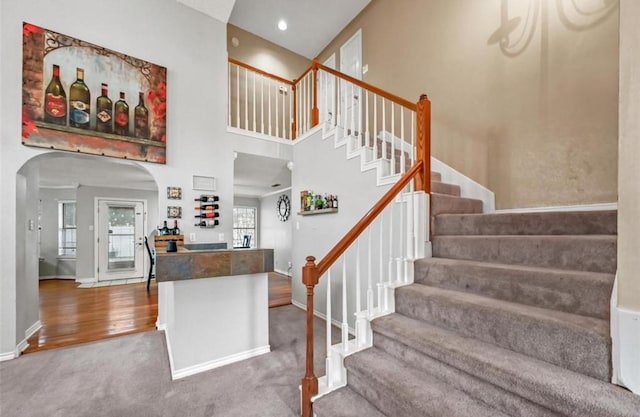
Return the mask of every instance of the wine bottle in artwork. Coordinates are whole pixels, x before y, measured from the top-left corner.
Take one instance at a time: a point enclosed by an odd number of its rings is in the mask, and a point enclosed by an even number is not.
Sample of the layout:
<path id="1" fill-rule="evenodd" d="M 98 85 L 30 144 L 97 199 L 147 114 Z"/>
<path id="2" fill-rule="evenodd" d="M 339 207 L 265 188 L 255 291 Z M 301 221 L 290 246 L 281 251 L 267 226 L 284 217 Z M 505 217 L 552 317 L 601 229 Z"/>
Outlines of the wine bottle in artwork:
<path id="1" fill-rule="evenodd" d="M 202 204 L 199 206 L 195 207 L 196 210 L 205 211 L 211 211 L 220 209 L 218 204 Z"/>
<path id="2" fill-rule="evenodd" d="M 206 220 L 201 220 L 200 222 L 195 224 L 195 226 L 212 228 L 220 224 L 218 219 L 211 220 L 209 219 L 204 219 Z"/>
<path id="3" fill-rule="evenodd" d="M 115 103 L 114 108 L 114 132 L 119 135 L 129 136 L 129 107 L 125 100 L 125 93 L 120 91 L 120 99 Z"/>
<path id="4" fill-rule="evenodd" d="M 215 195 L 201 195 L 200 197 L 195 199 L 195 201 L 200 202 L 206 202 L 204 203 L 211 202 L 215 202 L 219 201 L 219 197 Z"/>
<path id="5" fill-rule="evenodd" d="M 98 97 L 96 101 L 96 131 L 104 133 L 113 133 L 113 102 L 108 96 L 108 84 L 102 82 L 101 89 L 101 96 Z"/>
<path id="6" fill-rule="evenodd" d="M 144 96 L 143 92 L 139 92 L 139 101 L 138 105 L 134 109 L 134 136 L 138 138 L 149 139 L 149 113 L 147 109 L 144 104 Z"/>
<path id="7" fill-rule="evenodd" d="M 67 107 L 66 94 L 60 80 L 60 66 L 53 64 L 53 75 L 45 91 L 44 106 L 44 121 L 50 123 L 61 125 L 66 125 L 67 121 Z"/>
<path id="8" fill-rule="evenodd" d="M 90 128 L 90 90 L 84 82 L 84 69 L 80 68 L 77 68 L 77 80 L 71 85 L 69 95 L 69 126 L 86 129 Z"/>

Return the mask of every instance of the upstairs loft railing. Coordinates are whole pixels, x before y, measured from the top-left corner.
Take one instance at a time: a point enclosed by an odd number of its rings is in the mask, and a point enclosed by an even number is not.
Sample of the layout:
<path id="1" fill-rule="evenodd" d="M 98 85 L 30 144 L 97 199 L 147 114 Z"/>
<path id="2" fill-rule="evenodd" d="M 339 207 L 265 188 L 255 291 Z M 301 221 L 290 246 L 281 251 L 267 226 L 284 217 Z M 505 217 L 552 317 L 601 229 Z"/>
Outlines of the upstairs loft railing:
<path id="1" fill-rule="evenodd" d="M 375 164 L 392 186 L 385 194 L 337 244 L 317 264 L 315 256 L 308 256 L 302 271 L 302 280 L 307 290 L 306 319 L 307 323 L 305 376 L 302 380 L 302 417 L 313 417 L 313 398 L 346 384 L 346 376 L 342 362 L 345 356 L 372 345 L 370 319 L 394 311 L 393 288 L 413 282 L 413 260 L 425 256 L 425 243 L 428 239 L 427 226 L 428 196 L 431 191 L 431 104 L 426 95 L 414 103 L 315 62 L 297 79 L 290 81 L 230 59 L 229 80 L 229 126 L 293 141 L 319 125 L 333 134 L 338 142 L 345 141 L 349 153 L 359 153 L 365 164 Z M 326 281 L 326 375 L 317 378 L 314 368 L 314 330 L 313 321 L 315 288 L 322 280 Z M 341 342 L 332 346 L 332 326 L 337 321 L 341 330 Z M 349 312 L 355 312 L 355 329 L 350 337 Z M 332 299 L 339 300 L 341 305 L 334 319 Z M 332 274 L 342 279 L 332 284 Z"/>

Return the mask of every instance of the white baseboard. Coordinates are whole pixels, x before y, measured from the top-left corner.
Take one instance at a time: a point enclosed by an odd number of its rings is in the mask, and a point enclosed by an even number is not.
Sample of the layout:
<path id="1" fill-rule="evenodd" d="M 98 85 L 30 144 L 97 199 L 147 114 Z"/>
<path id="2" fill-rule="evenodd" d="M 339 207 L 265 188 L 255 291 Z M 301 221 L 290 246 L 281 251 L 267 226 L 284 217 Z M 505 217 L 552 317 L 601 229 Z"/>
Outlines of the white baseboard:
<path id="1" fill-rule="evenodd" d="M 97 278 L 93 277 L 88 277 L 90 278 L 78 278 L 77 277 L 76 282 L 80 284 L 97 283 L 98 282 Z"/>
<path id="2" fill-rule="evenodd" d="M 306 311 L 306 305 L 292 299 L 292 304 L 297 307 L 305 311 Z M 322 319 L 322 320 L 326 321 L 326 315 L 318 310 L 314 309 L 314 316 L 315 316 Z M 331 320 L 332 325 L 338 328 L 339 329 L 341 329 L 342 325 L 342 323 L 335 319 Z M 350 335 L 355 336 L 355 329 L 350 326 L 349 326 L 348 330 Z"/>
<path id="3" fill-rule="evenodd" d="M 518 213 L 541 212 L 573 211 L 591 211 L 614 210 L 618 210 L 618 204 L 614 202 L 612 203 L 602 203 L 578 205 L 553 206 L 539 207 L 523 208 L 503 209 L 495 210 L 496 213 Z"/>
<path id="4" fill-rule="evenodd" d="M 223 366 L 243 360 L 271 352 L 270 351 L 270 345 L 260 347 L 242 352 L 192 366 L 178 370 L 176 370 L 171 366 L 172 379 L 175 380 Z"/>
<path id="5" fill-rule="evenodd" d="M 25 339 L 28 339 L 40 329 L 42 328 L 42 324 L 40 320 L 37 320 L 36 322 L 25 331 Z"/>
<path id="6" fill-rule="evenodd" d="M 47 280 L 58 279 L 71 280 L 75 280 L 76 278 L 75 276 L 67 275 L 52 275 L 50 276 L 41 276 L 40 275 L 39 280 Z"/>
<path id="7" fill-rule="evenodd" d="M 291 276 L 288 271 L 285 271 L 277 269 L 274 268 L 274 272 L 276 272 L 280 274 L 285 275 L 290 277 Z"/>
<path id="8" fill-rule="evenodd" d="M 626 387 L 634 393 L 640 395 L 640 357 L 637 352 L 640 352 L 640 311 L 634 311 L 621 308 L 617 306 L 617 276 L 616 278 L 612 294 L 611 305 L 611 326 L 613 370 L 612 383 Z"/>
<path id="9" fill-rule="evenodd" d="M 1 362 L 14 359 L 17 357 L 15 351 L 10 351 L 12 352 L 0 353 L 0 362 Z"/>

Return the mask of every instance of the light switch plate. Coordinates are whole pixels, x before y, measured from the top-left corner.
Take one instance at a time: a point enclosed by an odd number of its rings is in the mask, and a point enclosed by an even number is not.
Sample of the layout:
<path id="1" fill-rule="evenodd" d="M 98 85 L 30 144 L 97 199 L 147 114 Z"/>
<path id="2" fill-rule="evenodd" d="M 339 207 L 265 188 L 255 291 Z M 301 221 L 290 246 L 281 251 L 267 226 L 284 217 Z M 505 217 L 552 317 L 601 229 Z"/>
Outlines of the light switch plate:
<path id="1" fill-rule="evenodd" d="M 218 236 L 219 241 L 224 241 L 225 238 L 224 233 L 219 233 L 219 238 Z"/>
<path id="2" fill-rule="evenodd" d="M 196 240 L 196 234 L 195 232 L 191 232 L 189 235 L 189 239 L 191 242 L 195 242 Z"/>

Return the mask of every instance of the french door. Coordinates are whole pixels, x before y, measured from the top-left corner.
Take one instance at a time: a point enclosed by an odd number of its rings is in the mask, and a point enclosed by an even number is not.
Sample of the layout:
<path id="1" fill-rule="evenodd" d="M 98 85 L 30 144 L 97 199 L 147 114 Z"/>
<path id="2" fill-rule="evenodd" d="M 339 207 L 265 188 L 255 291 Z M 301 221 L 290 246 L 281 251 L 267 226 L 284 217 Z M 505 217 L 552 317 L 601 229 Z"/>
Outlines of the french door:
<path id="1" fill-rule="evenodd" d="M 102 199 L 97 199 L 97 273 L 98 281 L 135 278 L 144 277 L 144 253 L 145 201 L 126 201 Z"/>

